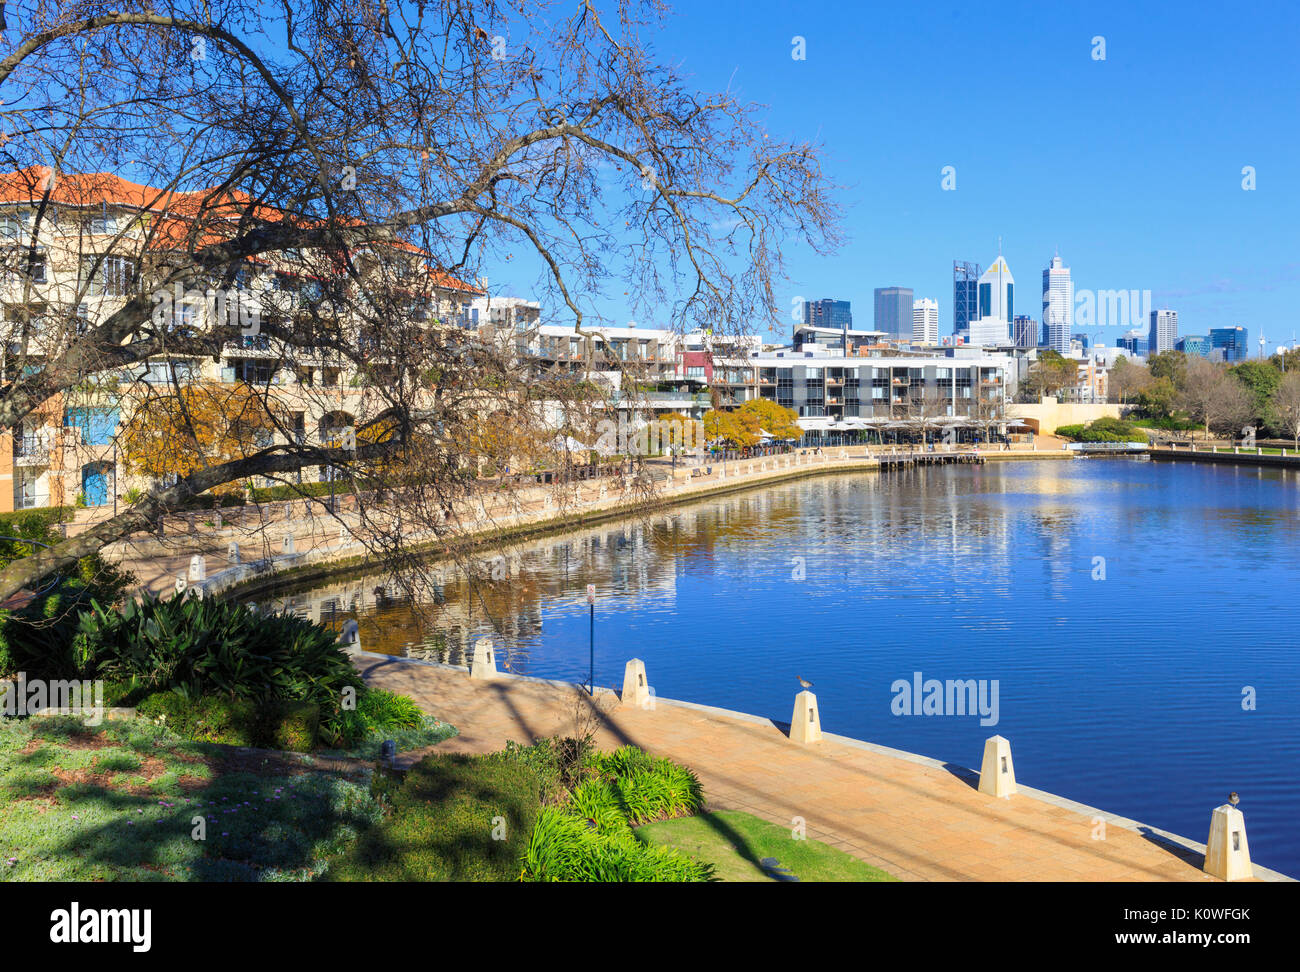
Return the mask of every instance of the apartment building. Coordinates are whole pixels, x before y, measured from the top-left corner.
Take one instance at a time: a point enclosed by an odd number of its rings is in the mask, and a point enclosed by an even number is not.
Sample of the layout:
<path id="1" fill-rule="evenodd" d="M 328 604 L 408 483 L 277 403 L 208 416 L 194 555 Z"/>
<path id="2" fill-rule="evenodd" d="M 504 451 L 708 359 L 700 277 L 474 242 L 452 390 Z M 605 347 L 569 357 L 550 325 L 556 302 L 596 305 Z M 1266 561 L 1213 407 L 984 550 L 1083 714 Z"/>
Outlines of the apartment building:
<path id="1" fill-rule="evenodd" d="M 1015 393 L 1018 372 L 1015 360 L 1003 354 L 967 354 L 958 352 L 904 355 L 886 350 L 867 356 L 801 349 L 788 349 L 754 355 L 759 395 L 796 411 L 807 442 L 863 438 L 920 416 L 933 421 L 983 420 L 1004 414 L 1004 406 Z"/>
<path id="2" fill-rule="evenodd" d="M 4 245 L 0 290 L 5 336 L 0 362 L 0 381 L 34 371 L 78 334 L 105 321 L 144 287 L 143 280 L 167 266 L 170 252 L 195 244 L 191 231 L 201 210 L 205 228 L 224 218 L 237 219 L 249 212 L 249 201 L 234 194 L 214 199 L 212 192 L 180 193 L 159 190 L 104 173 L 60 174 L 30 169 L 0 175 L 0 244 Z M 363 371 L 338 355 L 295 346 L 290 357 L 254 325 L 214 356 L 160 353 L 141 363 L 95 373 L 73 391 L 56 393 L 15 428 L 0 435 L 0 511 L 51 505 L 113 506 L 132 488 L 147 490 L 155 481 L 128 474 L 117 436 L 144 388 L 165 383 L 244 383 L 269 389 L 288 418 L 288 436 L 298 441 L 329 441 L 383 407 L 375 390 L 395 364 L 376 356 Z M 290 251 L 271 259 L 249 260 L 228 292 L 175 288 L 150 294 L 155 306 L 154 319 L 162 331 L 239 320 L 291 323 L 305 314 L 342 314 L 350 283 L 340 267 L 325 273 L 311 255 Z M 431 267 L 422 251 L 402 243 L 360 248 L 352 255 L 359 274 L 395 272 L 412 321 L 427 321 L 430 331 L 466 325 L 472 305 L 486 296 L 482 290 Z M 325 466 L 302 471 L 303 478 L 331 475 Z M 366 337 L 347 321 L 354 339 L 364 345 Z"/>

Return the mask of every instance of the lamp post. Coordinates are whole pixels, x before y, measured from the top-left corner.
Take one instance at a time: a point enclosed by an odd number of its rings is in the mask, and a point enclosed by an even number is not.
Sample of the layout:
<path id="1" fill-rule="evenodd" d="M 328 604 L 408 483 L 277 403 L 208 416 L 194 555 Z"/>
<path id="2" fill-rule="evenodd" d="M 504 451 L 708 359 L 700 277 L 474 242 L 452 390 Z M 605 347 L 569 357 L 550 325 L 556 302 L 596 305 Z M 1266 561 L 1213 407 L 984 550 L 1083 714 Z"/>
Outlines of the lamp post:
<path id="1" fill-rule="evenodd" d="M 595 584 L 588 584 L 586 590 L 587 602 L 589 606 L 589 679 L 588 683 L 589 695 L 594 696 L 594 618 Z"/>

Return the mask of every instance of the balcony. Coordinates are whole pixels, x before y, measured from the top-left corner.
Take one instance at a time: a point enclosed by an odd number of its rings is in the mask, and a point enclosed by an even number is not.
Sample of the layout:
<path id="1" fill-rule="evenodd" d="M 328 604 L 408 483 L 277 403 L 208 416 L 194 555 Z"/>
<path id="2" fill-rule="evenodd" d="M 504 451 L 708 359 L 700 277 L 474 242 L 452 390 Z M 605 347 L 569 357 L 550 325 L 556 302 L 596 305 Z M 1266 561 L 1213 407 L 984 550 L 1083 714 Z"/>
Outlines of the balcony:
<path id="1" fill-rule="evenodd" d="M 22 466 L 30 466 L 47 465 L 49 458 L 49 450 L 47 444 L 39 437 L 35 435 L 14 436 L 13 443 L 13 452 L 15 463 Z"/>

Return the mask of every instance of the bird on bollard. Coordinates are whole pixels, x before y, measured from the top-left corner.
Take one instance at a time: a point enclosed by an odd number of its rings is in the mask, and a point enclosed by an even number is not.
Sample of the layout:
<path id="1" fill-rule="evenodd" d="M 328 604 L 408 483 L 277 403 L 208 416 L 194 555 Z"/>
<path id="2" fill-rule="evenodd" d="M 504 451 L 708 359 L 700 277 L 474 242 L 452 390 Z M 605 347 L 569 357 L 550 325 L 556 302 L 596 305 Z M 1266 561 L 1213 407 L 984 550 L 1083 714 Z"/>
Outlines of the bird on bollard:
<path id="1" fill-rule="evenodd" d="M 804 689 L 808 689 L 813 687 L 813 683 L 799 676 L 796 676 L 799 683 Z"/>
<path id="2" fill-rule="evenodd" d="M 1230 803 L 1235 807 L 1239 804 L 1239 796 L 1237 792 L 1234 791 L 1230 793 L 1228 798 Z"/>

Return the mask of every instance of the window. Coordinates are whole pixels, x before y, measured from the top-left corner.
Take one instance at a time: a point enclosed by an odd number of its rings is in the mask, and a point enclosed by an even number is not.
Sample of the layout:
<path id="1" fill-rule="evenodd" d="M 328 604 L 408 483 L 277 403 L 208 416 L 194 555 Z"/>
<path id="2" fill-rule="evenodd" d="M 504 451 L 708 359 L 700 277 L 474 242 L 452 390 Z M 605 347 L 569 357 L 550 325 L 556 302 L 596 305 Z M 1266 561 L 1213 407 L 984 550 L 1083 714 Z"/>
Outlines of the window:
<path id="1" fill-rule="evenodd" d="M 85 222 L 85 232 L 92 235 L 99 234 L 103 235 L 117 233 L 117 220 L 115 216 L 105 213 L 101 213 L 89 217 Z"/>
<path id="2" fill-rule="evenodd" d="M 147 362 L 144 372 L 140 376 L 143 381 L 154 383 L 164 383 L 171 382 L 173 378 L 177 381 L 185 381 L 193 379 L 195 369 L 193 361 L 183 360 L 168 361 L 164 360 L 155 360 Z"/>
<path id="3" fill-rule="evenodd" d="M 106 256 L 101 259 L 93 256 L 83 256 L 82 261 L 82 281 L 89 280 L 88 293 L 109 296 L 126 296 L 134 285 L 135 271 L 135 260 L 120 256 Z M 95 263 L 99 261 L 97 269 Z"/>
<path id="4" fill-rule="evenodd" d="M 24 233 L 26 220 L 22 216 L 9 215 L 0 217 L 0 239 L 19 240 Z"/>

